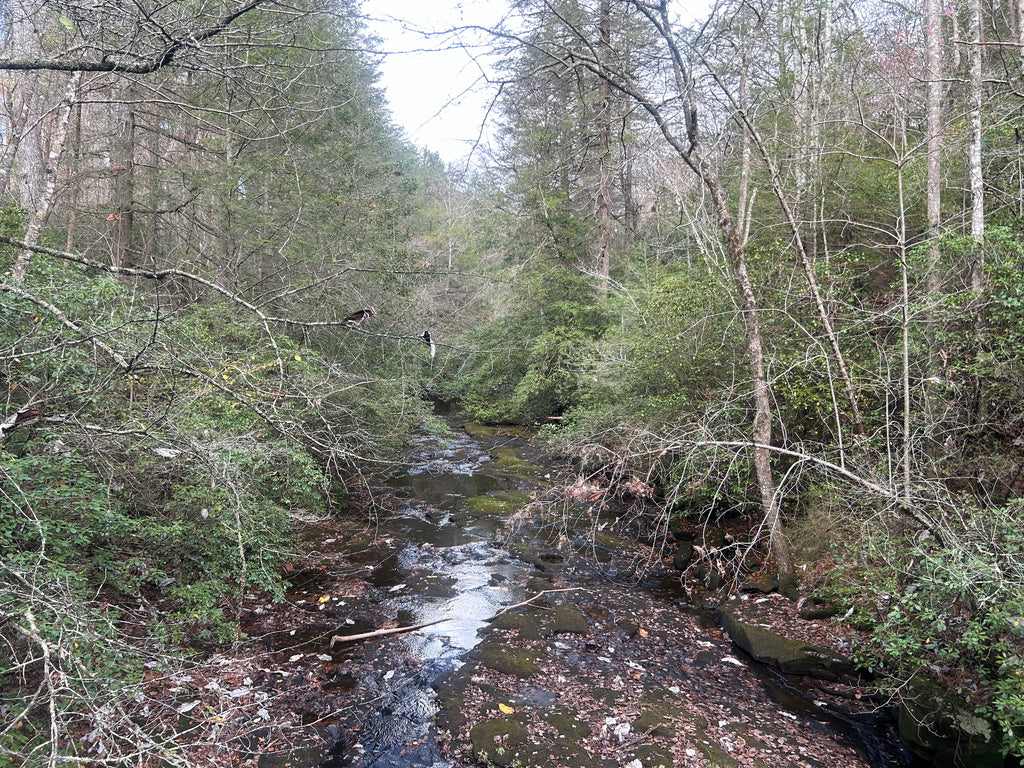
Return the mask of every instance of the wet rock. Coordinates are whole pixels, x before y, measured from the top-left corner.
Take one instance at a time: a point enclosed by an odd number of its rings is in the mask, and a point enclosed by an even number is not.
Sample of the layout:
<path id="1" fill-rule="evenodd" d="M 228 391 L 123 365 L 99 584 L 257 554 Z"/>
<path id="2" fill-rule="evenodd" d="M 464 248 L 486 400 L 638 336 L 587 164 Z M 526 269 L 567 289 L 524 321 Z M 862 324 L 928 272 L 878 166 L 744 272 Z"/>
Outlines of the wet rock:
<path id="1" fill-rule="evenodd" d="M 584 635 L 589 634 L 589 626 L 585 617 L 575 606 L 564 604 L 556 607 L 549 615 L 545 628 L 546 634 L 555 634 L 568 633 Z"/>
<path id="2" fill-rule="evenodd" d="M 917 755 L 938 768 L 959 768 L 963 766 L 974 768 L 1002 768 L 1005 762 L 1000 750 L 1000 738 L 992 723 L 976 715 L 968 704 L 930 680 L 914 678 L 904 690 L 904 697 L 898 709 L 898 724 L 900 736 L 905 746 Z"/>
<path id="3" fill-rule="evenodd" d="M 801 641 L 788 638 L 769 631 L 759 626 L 742 621 L 727 609 L 719 608 L 714 614 L 733 642 L 757 660 L 774 666 L 784 673 L 810 676 L 822 679 L 831 680 L 855 676 L 856 669 L 852 661 L 828 649 Z"/>
<path id="4" fill-rule="evenodd" d="M 677 546 L 673 555 L 673 567 L 679 571 L 685 571 L 689 566 L 692 561 L 694 552 L 694 548 L 692 542 L 680 542 Z"/>

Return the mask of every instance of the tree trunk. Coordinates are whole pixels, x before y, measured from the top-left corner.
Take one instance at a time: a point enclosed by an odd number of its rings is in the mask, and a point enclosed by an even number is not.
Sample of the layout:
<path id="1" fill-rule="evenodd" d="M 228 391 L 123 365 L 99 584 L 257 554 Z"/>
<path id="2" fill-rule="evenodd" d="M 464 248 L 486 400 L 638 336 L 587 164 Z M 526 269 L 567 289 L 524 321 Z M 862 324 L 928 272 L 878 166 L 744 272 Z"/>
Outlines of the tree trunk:
<path id="1" fill-rule="evenodd" d="M 113 140 L 111 155 L 112 163 L 113 185 L 111 221 L 112 225 L 112 256 L 114 265 L 121 267 L 136 266 L 136 259 L 133 251 L 134 219 L 135 117 L 134 109 L 127 103 L 121 105 L 121 120 Z"/>
<path id="2" fill-rule="evenodd" d="M 970 36 L 974 43 L 970 49 L 970 113 L 969 117 L 970 135 L 968 163 L 971 194 L 971 233 L 975 246 L 975 253 L 971 268 L 971 288 L 978 294 L 984 289 L 984 253 L 983 248 L 985 232 L 984 183 L 982 165 L 982 73 L 982 10 L 980 0 L 969 0 Z"/>
<path id="3" fill-rule="evenodd" d="M 939 243 L 941 220 L 941 157 L 942 143 L 941 100 L 943 91 L 941 49 L 942 27 L 942 6 L 940 0 L 927 0 L 926 11 L 927 15 L 925 31 L 926 39 L 926 63 L 927 92 L 926 107 L 927 139 L 927 183 L 926 194 L 928 261 L 928 274 L 926 278 L 931 289 L 937 287 L 940 255 Z"/>
<path id="4" fill-rule="evenodd" d="M 26 207 L 30 212 L 24 242 L 30 246 L 38 244 L 40 236 L 52 209 L 56 192 L 58 169 L 67 139 L 72 115 L 82 74 L 77 72 L 69 76 L 61 105 L 57 111 L 56 120 L 49 138 L 49 150 L 43 159 L 42 119 L 34 120 L 19 153 L 26 194 Z M 15 283 L 23 282 L 34 254 L 30 247 L 19 253 L 11 270 L 11 280 Z"/>
<path id="5" fill-rule="evenodd" d="M 598 279 L 598 294 L 600 298 L 606 298 L 608 293 L 608 279 L 610 275 L 610 254 L 612 238 L 611 195 L 612 180 L 611 155 L 612 111 L 611 107 L 612 97 L 611 85 L 607 76 L 602 76 L 600 83 L 601 106 L 598 117 L 599 127 L 599 139 L 598 154 L 599 176 L 596 205 L 598 233 L 594 263 Z M 611 31 L 610 0 L 601 0 L 599 11 L 599 41 L 598 50 L 602 69 L 608 66 L 611 53 Z"/>
<path id="6" fill-rule="evenodd" d="M 715 172 L 706 159 L 697 156 L 696 167 L 701 178 L 711 195 L 739 296 L 747 342 L 748 362 L 753 390 L 755 412 L 752 431 L 753 457 L 765 524 L 769 532 L 770 547 L 778 565 L 780 580 L 790 579 L 794 572 L 791 548 L 781 528 L 780 512 L 771 465 L 772 415 L 770 391 L 767 379 L 756 297 L 754 293 L 747 268 L 744 245 L 728 207 L 725 191 Z"/>

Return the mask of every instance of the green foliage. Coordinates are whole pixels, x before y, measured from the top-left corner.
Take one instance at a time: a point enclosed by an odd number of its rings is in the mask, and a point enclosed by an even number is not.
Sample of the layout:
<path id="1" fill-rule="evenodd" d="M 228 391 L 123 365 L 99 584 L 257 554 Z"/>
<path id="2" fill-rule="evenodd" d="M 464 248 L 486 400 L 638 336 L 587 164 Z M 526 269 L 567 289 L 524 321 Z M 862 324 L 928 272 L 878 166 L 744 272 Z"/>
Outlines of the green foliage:
<path id="1" fill-rule="evenodd" d="M 614 398 L 619 390 L 627 397 L 630 410 L 649 424 L 674 423 L 688 414 L 721 407 L 730 387 L 736 365 L 741 364 L 742 344 L 728 292 L 701 268 L 671 270 L 655 284 L 650 298 L 642 308 L 640 321 L 627 325 L 621 332 L 623 365 L 615 374 L 621 380 L 612 382 L 607 394 Z"/>
<path id="2" fill-rule="evenodd" d="M 592 284 L 583 277 L 561 268 L 536 269 L 519 284 L 513 298 L 515 308 L 511 313 L 465 333 L 459 341 L 475 350 L 472 360 L 448 386 L 448 392 L 481 421 L 533 424 L 549 416 L 560 415 L 580 401 L 591 364 L 593 343 L 604 331 L 605 316 L 594 300 Z"/>
<path id="3" fill-rule="evenodd" d="M 962 508 L 953 519 L 958 523 L 945 544 L 894 537 L 884 539 L 872 545 L 873 568 L 861 574 L 870 593 L 880 596 L 881 613 L 869 646 L 860 653 L 860 660 L 867 668 L 886 674 L 882 679 L 897 688 L 904 679 L 920 672 L 932 677 L 1002 729 L 1004 749 L 1016 755 L 1024 755 L 1024 741 L 1017 729 L 1024 718 L 1024 576 L 1020 555 L 1024 548 L 1024 501 L 1018 500 L 1001 509 Z"/>

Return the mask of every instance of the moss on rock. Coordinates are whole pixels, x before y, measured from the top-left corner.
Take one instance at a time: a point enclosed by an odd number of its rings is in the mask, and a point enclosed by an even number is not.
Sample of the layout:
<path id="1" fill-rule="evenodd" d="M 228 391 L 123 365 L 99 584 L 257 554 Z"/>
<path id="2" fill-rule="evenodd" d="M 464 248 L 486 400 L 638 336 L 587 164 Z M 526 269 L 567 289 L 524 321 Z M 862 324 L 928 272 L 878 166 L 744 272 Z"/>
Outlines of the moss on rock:
<path id="1" fill-rule="evenodd" d="M 492 626 L 498 629 L 515 630 L 521 638 L 531 640 L 540 640 L 543 636 L 540 613 L 538 610 L 530 610 L 523 613 L 506 613 L 493 620 Z"/>
<path id="2" fill-rule="evenodd" d="M 474 759 L 478 762 L 486 765 L 509 766 L 522 763 L 523 753 L 528 743 L 529 736 L 527 731 L 520 722 L 504 717 L 481 721 L 470 730 L 470 738 Z"/>
<path id="3" fill-rule="evenodd" d="M 579 740 L 591 736 L 592 730 L 586 723 L 579 719 L 577 714 L 562 708 L 557 708 L 541 714 L 541 719 L 556 730 L 559 741 L 568 744 L 576 744 Z"/>
<path id="4" fill-rule="evenodd" d="M 519 510 L 529 502 L 530 495 L 526 493 L 512 492 L 503 492 L 472 497 L 466 500 L 466 509 L 472 514 L 480 516 L 489 516 L 508 515 Z"/>
<path id="5" fill-rule="evenodd" d="M 539 672 L 540 668 L 534 658 L 535 654 L 527 649 L 511 648 L 496 639 L 492 639 L 479 646 L 471 652 L 472 657 L 479 661 L 481 665 L 496 671 L 522 678 L 527 678 Z"/>
<path id="6" fill-rule="evenodd" d="M 851 660 L 825 648 L 779 635 L 756 625 L 745 622 L 726 609 L 719 608 L 714 615 L 735 644 L 759 661 L 772 665 L 786 673 L 832 679 L 856 675 L 856 668 Z"/>
<path id="7" fill-rule="evenodd" d="M 589 626 L 587 620 L 575 606 L 563 604 L 555 607 L 548 615 L 544 630 L 547 635 L 566 633 L 585 635 L 589 633 Z"/>

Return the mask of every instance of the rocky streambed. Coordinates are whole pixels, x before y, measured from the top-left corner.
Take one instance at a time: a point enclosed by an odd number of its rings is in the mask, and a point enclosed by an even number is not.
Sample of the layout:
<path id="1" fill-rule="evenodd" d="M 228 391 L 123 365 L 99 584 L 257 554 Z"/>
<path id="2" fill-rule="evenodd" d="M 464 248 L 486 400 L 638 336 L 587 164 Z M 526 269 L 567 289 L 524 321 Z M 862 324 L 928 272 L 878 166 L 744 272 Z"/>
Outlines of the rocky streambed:
<path id="1" fill-rule="evenodd" d="M 627 539 L 615 540 L 615 515 L 590 506 L 543 508 L 530 500 L 550 482 L 525 441 L 514 435 L 457 433 L 420 439 L 405 468 L 380 481 L 373 510 L 367 516 L 316 522 L 306 529 L 309 556 L 288 566 L 292 589 L 283 605 L 262 605 L 254 594 L 244 627 L 252 639 L 241 654 L 194 674 L 193 691 L 208 681 L 221 691 L 242 690 L 222 723 L 214 758 L 219 765 L 433 768 L 512 766 L 665 768 L 688 766 L 895 766 L 911 764 L 884 712 L 866 696 L 841 651 L 859 640 L 852 631 L 828 621 L 800 622 L 784 597 L 756 592 L 738 594 L 715 614 L 691 606 L 668 557 Z M 347 636 L 425 624 L 418 630 L 349 642 Z M 799 625 L 788 642 L 772 632 L 782 615 Z"/>

